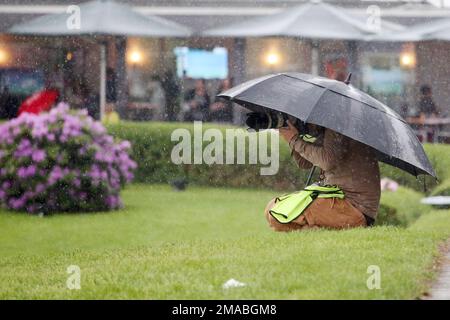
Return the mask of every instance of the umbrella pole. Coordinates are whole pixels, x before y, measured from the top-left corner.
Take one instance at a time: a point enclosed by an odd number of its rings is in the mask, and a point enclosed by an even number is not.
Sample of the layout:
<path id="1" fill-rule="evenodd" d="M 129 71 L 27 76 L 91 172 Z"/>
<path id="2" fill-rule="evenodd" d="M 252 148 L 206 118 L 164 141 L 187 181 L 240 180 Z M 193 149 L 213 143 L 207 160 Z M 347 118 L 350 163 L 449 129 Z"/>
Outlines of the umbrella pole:
<path id="1" fill-rule="evenodd" d="M 313 40 L 311 44 L 311 74 L 315 76 L 318 76 L 319 74 L 319 47 L 317 41 Z"/>
<path id="2" fill-rule="evenodd" d="M 242 38 L 236 38 L 234 41 L 232 55 L 233 63 L 236 67 L 230 70 L 233 72 L 231 76 L 234 78 L 234 83 L 241 83 L 245 81 L 246 70 L 246 63 L 245 58 L 247 47 L 246 39 Z M 244 113 L 241 108 L 236 106 L 236 104 L 233 104 L 233 124 L 240 125 L 243 121 L 243 117 Z"/>
<path id="3" fill-rule="evenodd" d="M 352 40 L 347 42 L 347 46 L 348 58 L 347 60 L 348 64 L 348 73 L 352 73 L 354 75 L 354 79 L 357 81 L 359 80 L 358 73 L 358 59 L 357 48 L 358 50 L 357 42 Z M 357 85 L 356 83 L 353 84 Z"/>
<path id="4" fill-rule="evenodd" d="M 127 41 L 126 37 L 116 37 L 115 41 L 116 59 L 116 110 L 119 114 L 120 118 L 123 119 L 127 117 L 127 109 L 129 97 L 128 92 L 128 76 L 126 64 L 126 59 Z"/>
<path id="5" fill-rule="evenodd" d="M 99 91 L 100 97 L 100 118 L 101 122 L 103 120 L 105 115 L 106 97 L 106 46 L 103 42 L 100 46 L 100 93 Z"/>

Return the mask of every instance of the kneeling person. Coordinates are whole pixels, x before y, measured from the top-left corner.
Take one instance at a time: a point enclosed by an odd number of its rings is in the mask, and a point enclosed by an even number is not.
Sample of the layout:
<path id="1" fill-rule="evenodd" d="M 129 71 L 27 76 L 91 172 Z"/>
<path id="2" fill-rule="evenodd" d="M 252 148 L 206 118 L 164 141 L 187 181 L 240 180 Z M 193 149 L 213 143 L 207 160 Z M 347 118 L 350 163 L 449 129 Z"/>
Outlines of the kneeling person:
<path id="1" fill-rule="evenodd" d="M 301 169 L 309 169 L 314 165 L 321 169 L 320 179 L 318 187 L 311 186 L 300 192 L 283 197 L 278 197 L 270 201 L 265 210 L 266 217 L 271 227 L 277 231 L 289 231 L 312 228 L 324 228 L 339 229 L 368 226 L 374 223 L 378 210 L 380 198 L 380 176 L 378 162 L 373 150 L 369 147 L 357 141 L 344 136 L 332 130 L 309 124 L 308 128 L 315 141 L 313 141 L 307 136 L 300 135 L 296 127 L 288 120 L 289 128 L 279 129 L 281 135 L 289 144 L 293 158 Z M 302 213 L 296 214 L 296 210 Z"/>

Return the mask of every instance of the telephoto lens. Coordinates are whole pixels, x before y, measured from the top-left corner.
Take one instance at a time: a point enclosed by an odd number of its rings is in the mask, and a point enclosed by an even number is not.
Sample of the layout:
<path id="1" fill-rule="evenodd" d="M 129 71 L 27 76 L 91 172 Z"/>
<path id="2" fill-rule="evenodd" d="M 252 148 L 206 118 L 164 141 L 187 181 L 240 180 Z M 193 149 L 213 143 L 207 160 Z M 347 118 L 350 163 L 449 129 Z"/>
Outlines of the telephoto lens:
<path id="1" fill-rule="evenodd" d="M 257 131 L 268 129 L 275 129 L 287 126 L 287 116 L 280 112 L 270 112 L 262 113 L 255 112 L 247 114 L 246 123 L 248 127 Z"/>

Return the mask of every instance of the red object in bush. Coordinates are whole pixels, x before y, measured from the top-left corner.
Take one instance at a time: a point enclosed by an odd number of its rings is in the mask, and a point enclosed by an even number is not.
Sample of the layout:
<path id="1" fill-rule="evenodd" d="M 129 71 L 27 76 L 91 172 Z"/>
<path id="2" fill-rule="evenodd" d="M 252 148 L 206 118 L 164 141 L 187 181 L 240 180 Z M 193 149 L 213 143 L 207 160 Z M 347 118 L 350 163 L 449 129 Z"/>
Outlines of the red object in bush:
<path id="1" fill-rule="evenodd" d="M 35 93 L 29 97 L 25 99 L 25 101 L 21 104 L 19 108 L 18 115 L 19 115 L 25 112 L 36 114 L 46 111 L 50 110 L 57 100 L 59 96 L 58 90 L 49 89 L 41 91 Z"/>

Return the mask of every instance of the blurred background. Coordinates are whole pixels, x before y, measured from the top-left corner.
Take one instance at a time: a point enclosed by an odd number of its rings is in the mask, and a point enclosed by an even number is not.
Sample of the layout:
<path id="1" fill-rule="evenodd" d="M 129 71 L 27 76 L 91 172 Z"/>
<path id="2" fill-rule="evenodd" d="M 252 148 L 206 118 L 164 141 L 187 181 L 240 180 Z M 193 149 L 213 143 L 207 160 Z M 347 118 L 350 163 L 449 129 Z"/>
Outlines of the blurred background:
<path id="1" fill-rule="evenodd" d="M 69 6 L 84 3 L 76 0 L 2 0 L 0 4 L 0 117 L 5 118 L 15 117 L 22 102 L 32 94 L 50 88 L 57 90 L 61 100 L 67 101 L 74 108 L 87 108 L 92 116 L 99 118 L 115 110 L 124 119 L 139 121 L 161 120 L 168 121 L 190 121 L 195 120 L 242 123 L 243 111 L 238 107 L 216 99 L 217 93 L 243 81 L 274 72 L 306 72 L 337 79 L 353 72 L 352 84 L 386 103 L 413 124 L 422 140 L 447 142 L 449 122 L 447 116 L 450 110 L 450 42 L 436 37 L 426 37 L 426 33 L 436 26 L 446 26 L 450 20 L 450 1 L 382 1 L 346 0 L 312 1 L 290 0 L 277 1 L 263 0 L 141 0 L 115 1 L 148 18 L 162 18 L 160 22 L 186 31 L 181 35 L 169 36 L 137 36 L 133 34 L 86 34 L 74 35 L 46 34 L 20 29 L 40 16 L 70 14 Z M 331 6 L 348 17 L 382 31 L 362 39 L 346 39 L 331 35 L 324 37 L 305 37 L 301 30 L 295 30 L 299 34 L 245 32 L 248 28 L 245 23 L 253 25 L 265 17 L 288 22 L 290 11 L 305 5 L 317 5 L 323 3 Z M 319 30 L 328 22 L 319 20 L 312 28 Z M 105 50 L 105 70 L 101 70 L 102 46 Z M 105 102 L 100 96 L 104 85 Z M 80 10 L 81 23 L 85 12 Z"/>

